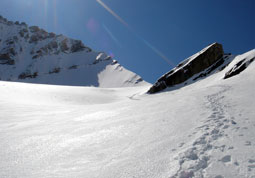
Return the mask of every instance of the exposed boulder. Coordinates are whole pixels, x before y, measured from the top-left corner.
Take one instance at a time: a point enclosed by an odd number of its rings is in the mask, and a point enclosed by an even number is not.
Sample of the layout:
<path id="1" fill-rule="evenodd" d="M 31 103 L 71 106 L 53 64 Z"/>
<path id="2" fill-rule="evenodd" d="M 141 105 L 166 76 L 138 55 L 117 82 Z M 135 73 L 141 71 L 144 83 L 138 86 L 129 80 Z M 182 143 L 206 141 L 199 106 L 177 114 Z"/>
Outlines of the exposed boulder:
<path id="1" fill-rule="evenodd" d="M 49 70 L 49 74 L 59 73 L 61 70 L 61 68 L 57 67 L 52 70 L 50 72 Z"/>
<path id="2" fill-rule="evenodd" d="M 10 21 L 8 21 L 7 24 L 8 25 L 10 26 L 14 24 L 14 22 Z"/>
<path id="3" fill-rule="evenodd" d="M 21 22 L 21 25 L 27 27 L 27 24 L 25 22 Z"/>
<path id="4" fill-rule="evenodd" d="M 18 78 L 21 79 L 32 78 L 36 78 L 38 75 L 38 73 L 36 72 L 33 73 L 29 72 L 24 72 L 20 74 Z"/>
<path id="5" fill-rule="evenodd" d="M 149 90 L 148 93 L 155 93 L 160 91 L 168 87 L 171 87 L 175 85 L 180 84 L 184 82 L 189 79 L 196 74 L 206 69 L 214 64 L 218 61 L 223 57 L 224 53 L 222 45 L 217 43 L 213 43 L 213 44 L 203 49 L 203 50 L 196 54 L 185 60 L 179 64 L 173 69 L 164 75 L 160 78 L 158 80 Z"/>
<path id="6" fill-rule="evenodd" d="M 0 60 L 7 60 L 11 59 L 9 54 L 0 54 Z"/>
<path id="7" fill-rule="evenodd" d="M 72 44 L 71 51 L 72 53 L 80 51 L 82 51 L 86 48 L 80 40 L 75 40 L 73 46 Z"/>
<path id="8" fill-rule="evenodd" d="M 64 39 L 60 44 L 60 48 L 62 52 L 68 51 L 69 49 L 68 45 L 67 44 L 67 39 Z"/>
<path id="9" fill-rule="evenodd" d="M 0 54 L 0 64 L 13 65 L 15 64 L 15 61 L 12 59 L 11 58 L 9 54 L 7 53 L 5 54 Z"/>
<path id="10" fill-rule="evenodd" d="M 34 33 L 40 31 L 40 28 L 37 26 L 32 26 L 30 27 L 29 28 L 32 33 Z"/>
<path id="11" fill-rule="evenodd" d="M 27 40 L 28 40 L 30 36 L 28 35 L 30 34 L 26 34 L 24 38 Z"/>
<path id="12" fill-rule="evenodd" d="M 10 48 L 6 51 L 9 51 L 7 52 L 13 56 L 17 55 L 17 53 L 14 48 Z"/>
<path id="13" fill-rule="evenodd" d="M 35 43 L 39 41 L 37 40 L 39 40 L 37 35 L 32 35 L 30 38 L 29 43 Z"/>
<path id="14" fill-rule="evenodd" d="M 55 49 L 59 48 L 58 47 L 58 43 L 55 41 L 53 41 L 49 43 L 49 47 Z"/>
<path id="15" fill-rule="evenodd" d="M 19 33 L 21 37 L 24 37 L 24 32 L 21 30 Z"/>
<path id="16" fill-rule="evenodd" d="M 68 68 L 69 69 L 77 69 L 79 67 L 77 65 L 73 65 Z"/>
<path id="17" fill-rule="evenodd" d="M 52 38 L 56 37 L 56 34 L 51 32 L 51 33 L 48 34 L 49 39 L 50 38 Z"/>

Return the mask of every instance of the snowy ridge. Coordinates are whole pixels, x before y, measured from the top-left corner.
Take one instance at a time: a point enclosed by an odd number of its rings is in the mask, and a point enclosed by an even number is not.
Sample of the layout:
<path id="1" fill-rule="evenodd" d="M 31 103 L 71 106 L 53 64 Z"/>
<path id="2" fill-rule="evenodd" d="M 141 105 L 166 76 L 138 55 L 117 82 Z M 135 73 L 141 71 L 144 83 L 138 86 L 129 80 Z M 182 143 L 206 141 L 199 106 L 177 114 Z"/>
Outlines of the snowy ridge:
<path id="1" fill-rule="evenodd" d="M 92 51 L 89 47 L 85 46 L 81 41 L 68 38 L 62 35 L 57 35 L 53 33 L 49 33 L 42 29 L 36 26 L 29 27 L 24 23 L 12 22 L 0 17 L 0 79 L 7 81 L 18 81 L 32 83 L 52 84 L 61 85 L 88 86 L 111 87 L 117 87 L 141 85 L 146 84 L 139 76 L 121 66 L 117 61 L 108 56 L 104 53 Z"/>
<path id="2" fill-rule="evenodd" d="M 154 85 L 149 89 L 148 93 L 152 94 L 155 93 L 159 92 L 167 88 L 175 87 L 177 85 L 183 84 L 187 84 L 187 80 L 207 69 L 208 69 L 208 73 L 202 75 L 206 75 L 205 76 L 210 73 L 216 68 L 223 63 L 228 56 L 224 56 L 224 53 L 222 45 L 218 43 L 213 43 L 185 60 L 177 65 L 178 66 L 168 72 L 158 79 Z"/>
<path id="3" fill-rule="evenodd" d="M 188 65 L 189 65 L 189 63 L 197 57 L 202 54 L 206 51 L 211 47 L 216 44 L 216 43 L 217 42 L 213 43 L 207 46 L 200 51 L 191 56 L 179 63 L 176 67 L 171 70 L 173 72 L 175 72 L 179 70 Z"/>

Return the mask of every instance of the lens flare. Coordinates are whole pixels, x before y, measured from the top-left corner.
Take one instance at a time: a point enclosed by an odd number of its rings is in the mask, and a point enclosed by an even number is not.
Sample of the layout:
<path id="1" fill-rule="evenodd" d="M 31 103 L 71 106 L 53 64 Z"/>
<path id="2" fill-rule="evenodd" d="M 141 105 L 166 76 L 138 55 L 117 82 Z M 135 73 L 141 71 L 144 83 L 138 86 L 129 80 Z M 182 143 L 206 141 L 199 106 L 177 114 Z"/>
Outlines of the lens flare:
<path id="1" fill-rule="evenodd" d="M 53 0 L 54 16 L 54 26 L 56 32 L 57 29 L 57 4 L 56 0 Z"/>
<path id="2" fill-rule="evenodd" d="M 125 26 L 138 38 L 149 48 L 166 62 L 173 67 L 176 65 L 169 59 L 158 49 L 146 40 L 139 36 L 138 33 L 136 33 L 130 25 L 125 21 L 117 14 L 103 2 L 101 1 L 103 0 L 96 0 L 96 2 L 97 2 L 112 15 L 121 23 Z"/>
<path id="3" fill-rule="evenodd" d="M 47 28 L 47 26 L 48 22 L 47 24 L 48 14 L 48 0 L 44 0 L 44 23 Z"/>
<path id="4" fill-rule="evenodd" d="M 94 18 L 90 18 L 86 24 L 86 27 L 91 34 L 96 35 L 97 35 L 99 28 L 100 25 L 99 24 Z"/>
<path id="5" fill-rule="evenodd" d="M 104 8 L 117 19 L 125 26 L 131 29 L 129 25 L 118 15 L 104 3 L 100 0 L 95 0 Z"/>
<path id="6" fill-rule="evenodd" d="M 121 43 L 119 41 L 110 30 L 105 24 L 102 24 L 103 29 L 105 30 L 110 37 L 117 45 L 117 46 L 122 47 Z"/>

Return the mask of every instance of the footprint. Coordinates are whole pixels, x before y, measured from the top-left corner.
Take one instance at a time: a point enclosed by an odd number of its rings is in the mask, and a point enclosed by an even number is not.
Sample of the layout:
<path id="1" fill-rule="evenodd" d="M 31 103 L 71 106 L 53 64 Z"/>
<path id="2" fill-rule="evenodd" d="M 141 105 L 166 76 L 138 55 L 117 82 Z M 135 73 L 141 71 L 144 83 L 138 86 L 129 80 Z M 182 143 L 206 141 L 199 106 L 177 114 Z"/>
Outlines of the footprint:
<path id="1" fill-rule="evenodd" d="M 230 121 L 228 119 L 224 119 L 223 122 L 228 123 Z"/>
<path id="2" fill-rule="evenodd" d="M 177 146 L 181 147 L 186 143 L 181 143 Z"/>
<path id="3" fill-rule="evenodd" d="M 204 129 L 206 131 L 210 129 L 211 128 L 207 127 Z"/>
<path id="4" fill-rule="evenodd" d="M 219 123 L 218 122 L 217 127 L 220 127 L 224 125 L 223 123 Z"/>
<path id="5" fill-rule="evenodd" d="M 220 161 L 224 162 L 224 163 L 232 161 L 231 160 L 231 156 L 229 155 L 227 155 L 223 157 Z"/>
<path id="6" fill-rule="evenodd" d="M 234 163 L 234 165 L 239 166 L 239 164 L 236 160 Z"/>
<path id="7" fill-rule="evenodd" d="M 241 127 L 236 127 L 235 129 L 237 132 L 240 128 Z"/>
<path id="8" fill-rule="evenodd" d="M 192 148 L 188 150 L 185 152 L 185 158 L 186 158 L 190 160 L 197 160 L 198 158 L 197 154 L 194 152 L 195 148 Z"/>
<path id="9" fill-rule="evenodd" d="M 214 147 L 210 144 L 207 144 L 202 148 L 202 152 L 203 150 L 204 152 L 212 149 Z"/>
<path id="10" fill-rule="evenodd" d="M 249 166 L 247 167 L 252 169 L 255 168 L 255 164 L 251 165 L 247 165 Z"/>
<path id="11" fill-rule="evenodd" d="M 211 139 L 213 140 L 217 140 L 219 138 L 223 136 L 220 132 L 219 134 L 215 135 L 211 135 Z"/>
<path id="12" fill-rule="evenodd" d="M 231 122 L 233 125 L 238 124 L 233 120 L 231 120 Z"/>
<path id="13" fill-rule="evenodd" d="M 214 177 L 216 178 L 225 178 L 221 175 L 217 175 L 217 176 Z"/>
<path id="14" fill-rule="evenodd" d="M 230 125 L 225 125 L 223 128 L 223 129 L 227 129 L 229 126 Z"/>
<path id="15" fill-rule="evenodd" d="M 194 172 L 192 171 L 182 171 L 179 176 L 179 178 L 190 178 L 194 177 Z"/>
<path id="16" fill-rule="evenodd" d="M 212 111 L 217 111 L 217 108 L 213 108 Z"/>
<path id="17" fill-rule="evenodd" d="M 234 148 L 235 147 L 231 146 L 228 148 L 229 150 L 234 149 Z"/>
<path id="18" fill-rule="evenodd" d="M 219 133 L 219 130 L 218 129 L 214 129 L 211 131 L 211 135 L 214 135 Z"/>
<path id="19" fill-rule="evenodd" d="M 246 141 L 245 144 L 247 146 L 251 146 L 251 142 L 250 141 Z"/>
<path id="20" fill-rule="evenodd" d="M 218 119 L 222 119 L 226 117 L 224 116 L 220 116 L 222 115 L 218 116 Z"/>
<path id="21" fill-rule="evenodd" d="M 255 159 L 249 159 L 249 161 L 247 162 L 251 163 L 255 163 Z"/>

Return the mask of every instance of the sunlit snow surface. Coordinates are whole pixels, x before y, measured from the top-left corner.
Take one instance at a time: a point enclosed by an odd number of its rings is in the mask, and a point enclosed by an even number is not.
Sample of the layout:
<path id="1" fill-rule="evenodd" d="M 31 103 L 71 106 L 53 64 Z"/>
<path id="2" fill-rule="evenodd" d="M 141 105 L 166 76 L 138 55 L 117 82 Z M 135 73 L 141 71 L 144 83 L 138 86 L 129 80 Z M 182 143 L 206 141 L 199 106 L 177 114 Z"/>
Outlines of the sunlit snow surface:
<path id="1" fill-rule="evenodd" d="M 255 63 L 251 63 L 249 67 L 240 74 L 229 79 L 223 81 L 224 74 L 228 69 L 180 89 L 152 95 L 144 94 L 150 86 L 114 89 L 107 89 L 88 87 L 77 87 L 55 86 L 6 82 L 0 82 L 0 178 L 54 178 L 63 177 L 68 178 L 72 177 L 77 178 L 125 178 L 135 177 L 140 178 L 197 177 L 228 178 L 255 177 L 255 171 L 255 83 Z M 254 55 L 254 51 L 252 51 L 241 57 Z"/>

